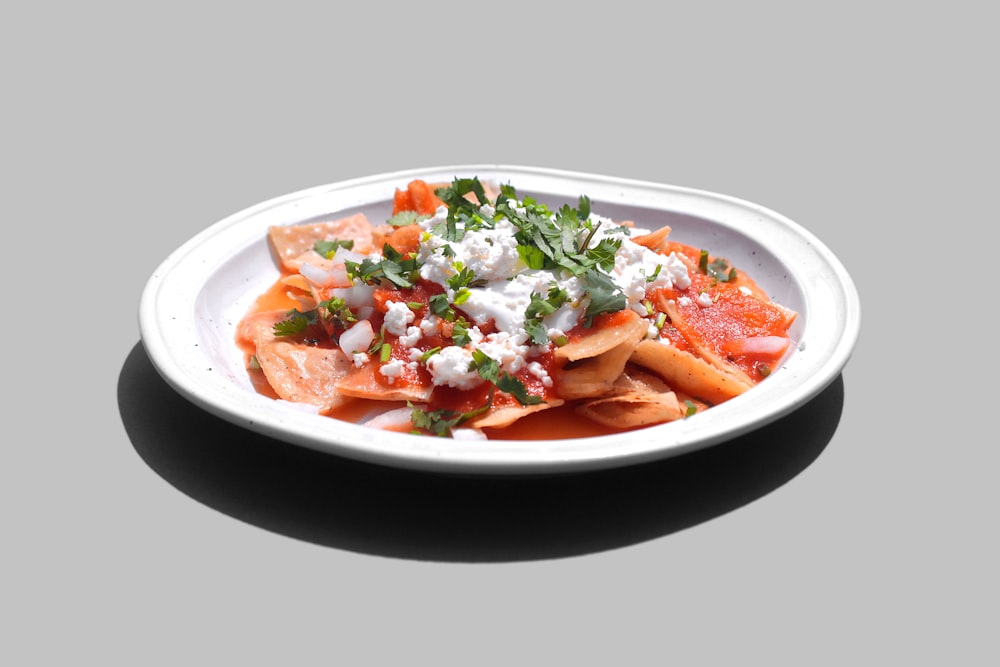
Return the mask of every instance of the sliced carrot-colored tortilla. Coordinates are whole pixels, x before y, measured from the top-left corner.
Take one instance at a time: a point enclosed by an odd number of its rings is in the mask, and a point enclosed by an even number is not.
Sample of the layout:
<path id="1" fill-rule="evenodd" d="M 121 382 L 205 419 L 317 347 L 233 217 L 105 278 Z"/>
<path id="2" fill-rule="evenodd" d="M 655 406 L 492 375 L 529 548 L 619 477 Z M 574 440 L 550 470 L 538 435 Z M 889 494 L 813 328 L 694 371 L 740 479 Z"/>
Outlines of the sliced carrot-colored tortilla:
<path id="1" fill-rule="evenodd" d="M 401 401 L 424 402 L 430 399 L 433 387 L 429 381 L 422 381 L 417 377 L 417 373 L 408 369 L 399 380 L 390 383 L 378 373 L 379 364 L 375 361 L 371 361 L 360 367 L 353 366 L 342 376 L 333 383 L 334 390 L 346 396 L 381 401 Z"/>
<path id="2" fill-rule="evenodd" d="M 340 406 L 345 402 L 345 397 L 335 387 L 336 379 L 343 376 L 352 366 L 351 361 L 338 349 L 318 347 L 307 345 L 298 340 L 275 336 L 273 329 L 275 323 L 285 319 L 287 311 L 265 311 L 247 317 L 240 323 L 237 336 L 241 342 L 252 344 L 255 356 L 268 382 L 277 395 L 284 400 L 317 406 L 321 412 Z"/>
<path id="3" fill-rule="evenodd" d="M 317 241 L 344 240 L 354 241 L 352 250 L 366 255 L 372 251 L 373 227 L 364 213 L 359 213 L 336 220 L 287 226 L 273 226 L 268 229 L 268 237 L 281 268 L 286 272 L 296 272 L 304 261 L 320 256 L 312 249 Z"/>
<path id="4" fill-rule="evenodd" d="M 654 340 L 643 340 L 636 346 L 631 356 L 630 361 L 650 370 L 660 376 L 672 388 L 713 404 L 721 403 L 743 393 L 753 386 L 744 379 L 730 374 L 689 353 L 669 344 Z"/>
<path id="5" fill-rule="evenodd" d="M 557 399 L 549 399 L 545 402 L 533 405 L 510 405 L 498 407 L 491 409 L 479 417 L 471 419 L 466 425 L 479 429 L 484 428 L 500 428 L 508 426 L 525 416 L 562 405 L 564 401 Z"/>
<path id="6" fill-rule="evenodd" d="M 648 325 L 639 315 L 632 311 L 623 311 L 615 314 L 615 325 L 602 327 L 584 331 L 582 335 L 568 343 L 555 349 L 554 356 L 557 362 L 572 362 L 588 358 L 596 357 L 617 347 L 624 343 L 634 344 L 645 336 Z"/>
<path id="7" fill-rule="evenodd" d="M 649 392 L 631 391 L 581 403 L 576 409 L 579 414 L 604 425 L 620 428 L 633 428 L 668 422 L 679 419 L 685 415 L 674 392 Z"/>

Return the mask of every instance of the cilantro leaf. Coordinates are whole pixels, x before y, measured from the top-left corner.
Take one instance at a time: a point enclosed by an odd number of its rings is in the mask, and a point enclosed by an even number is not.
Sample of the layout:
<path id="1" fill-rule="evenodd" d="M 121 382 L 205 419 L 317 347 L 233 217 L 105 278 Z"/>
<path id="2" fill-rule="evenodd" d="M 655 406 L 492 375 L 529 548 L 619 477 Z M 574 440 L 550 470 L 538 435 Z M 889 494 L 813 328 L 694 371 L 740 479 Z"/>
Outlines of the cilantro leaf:
<path id="1" fill-rule="evenodd" d="M 332 240 L 319 240 L 314 243 L 314 250 L 320 255 L 328 259 L 332 259 L 337 249 L 342 247 L 348 250 L 352 250 L 355 242 L 351 239 L 343 240 L 337 239 Z"/>
<path id="2" fill-rule="evenodd" d="M 298 334 L 303 332 L 309 327 L 319 322 L 318 311 L 314 310 L 305 311 L 291 310 L 287 314 L 285 319 L 274 324 L 273 329 L 274 336 L 289 336 Z"/>
<path id="3" fill-rule="evenodd" d="M 586 326 L 591 326 L 594 317 L 601 314 L 617 312 L 625 309 L 628 303 L 627 298 L 617 285 L 606 275 L 594 269 L 589 269 L 583 277 L 588 285 L 588 291 L 589 301 L 584 314 Z"/>
<path id="4" fill-rule="evenodd" d="M 521 405 L 534 405 L 543 402 L 542 397 L 529 394 L 526 387 L 520 380 L 508 373 L 500 370 L 499 363 L 481 351 L 477 349 L 472 352 L 473 359 L 470 363 L 469 370 L 476 370 L 482 378 L 490 382 L 499 389 L 514 396 Z"/>
<path id="5" fill-rule="evenodd" d="M 415 428 L 424 430 L 441 437 L 448 437 L 452 435 L 452 430 L 467 421 L 487 411 L 493 403 L 493 392 L 492 387 L 487 401 L 483 406 L 464 413 L 447 409 L 442 409 L 430 411 L 414 406 L 411 402 L 407 402 L 407 406 L 411 408 L 411 422 Z"/>

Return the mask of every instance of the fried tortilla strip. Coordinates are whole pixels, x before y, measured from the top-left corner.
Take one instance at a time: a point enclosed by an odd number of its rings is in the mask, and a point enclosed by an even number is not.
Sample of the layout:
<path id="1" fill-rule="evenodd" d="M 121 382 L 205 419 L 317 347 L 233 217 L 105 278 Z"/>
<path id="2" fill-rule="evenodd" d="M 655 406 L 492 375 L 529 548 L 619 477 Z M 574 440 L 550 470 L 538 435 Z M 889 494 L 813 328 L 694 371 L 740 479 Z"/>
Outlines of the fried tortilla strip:
<path id="1" fill-rule="evenodd" d="M 668 255 L 670 251 L 664 252 L 667 247 L 667 240 L 669 235 L 672 230 L 670 226 L 664 226 L 650 233 L 634 237 L 632 240 L 636 243 L 657 252 Z"/>
<path id="2" fill-rule="evenodd" d="M 713 404 L 718 404 L 743 393 L 753 385 L 738 377 L 732 375 L 693 355 L 674 346 L 653 340 L 643 340 L 634 349 L 630 361 L 650 370 L 659 376 L 672 388 Z"/>
<path id="3" fill-rule="evenodd" d="M 406 369 L 402 377 L 403 381 L 390 383 L 378 373 L 379 363 L 370 362 L 360 367 L 352 366 L 346 374 L 336 380 L 335 387 L 338 392 L 346 396 L 381 401 L 399 401 L 426 402 L 430 398 L 433 387 L 430 381 L 423 381 L 417 375 L 417 371 Z"/>
<path id="4" fill-rule="evenodd" d="M 268 237 L 282 270 L 289 273 L 297 272 L 303 262 L 319 259 L 319 255 L 312 249 L 317 241 L 347 240 L 353 241 L 352 251 L 368 255 L 372 250 L 373 227 L 363 212 L 354 215 L 331 221 L 283 226 L 271 226 L 268 230 Z"/>
<path id="5" fill-rule="evenodd" d="M 684 415 L 677 398 L 673 392 L 658 393 L 654 392 L 631 391 L 583 403 L 576 407 L 576 412 L 604 425 L 619 428 L 632 428 L 652 425 L 680 419 Z"/>
<path id="6" fill-rule="evenodd" d="M 274 324 L 286 318 L 286 311 L 265 311 L 245 318 L 239 325 L 238 338 L 243 341 L 252 342 L 255 348 L 255 356 L 270 385 L 278 396 L 284 400 L 318 406 L 321 413 L 346 403 L 345 397 L 335 388 L 334 381 L 345 374 L 352 365 L 351 361 L 338 349 L 323 348 L 307 345 L 293 339 L 286 339 L 275 335 L 273 331 Z"/>
<path id="7" fill-rule="evenodd" d="M 615 325 L 597 329 L 592 334 L 556 349 L 554 355 L 557 361 L 569 359 L 569 363 L 554 373 L 558 396 L 566 399 L 588 398 L 607 395 L 621 374 L 637 343 L 646 335 L 647 323 L 631 310 L 622 316 L 623 321 Z"/>
<path id="8" fill-rule="evenodd" d="M 554 356 L 557 362 L 572 362 L 588 358 L 596 357 L 615 348 L 624 343 L 634 344 L 645 336 L 648 324 L 633 311 L 624 311 L 621 316 L 622 322 L 616 322 L 615 326 L 609 326 L 594 330 L 583 337 L 557 348 L 554 352 Z"/>
<path id="9" fill-rule="evenodd" d="M 685 326 L 686 319 L 675 300 L 658 299 L 659 305 L 667 315 L 672 323 L 685 334 L 685 338 L 699 357 L 726 374 L 732 376 L 749 385 L 754 384 L 753 380 L 742 370 L 722 357 L 699 336 L 688 336 L 689 327 Z M 701 308 L 695 307 L 689 310 L 699 312 Z"/>
<path id="10" fill-rule="evenodd" d="M 480 417 L 469 420 L 466 425 L 477 429 L 486 428 L 500 428 L 505 427 L 530 414 L 562 405 L 564 401 L 557 399 L 548 399 L 546 402 L 528 406 L 515 405 L 493 408 Z"/>
<path id="11" fill-rule="evenodd" d="M 663 393 L 672 391 L 672 389 L 662 378 L 631 362 L 626 364 L 625 368 L 614 384 L 614 391 L 618 393 L 628 393 L 632 392 L 647 393 Z"/>

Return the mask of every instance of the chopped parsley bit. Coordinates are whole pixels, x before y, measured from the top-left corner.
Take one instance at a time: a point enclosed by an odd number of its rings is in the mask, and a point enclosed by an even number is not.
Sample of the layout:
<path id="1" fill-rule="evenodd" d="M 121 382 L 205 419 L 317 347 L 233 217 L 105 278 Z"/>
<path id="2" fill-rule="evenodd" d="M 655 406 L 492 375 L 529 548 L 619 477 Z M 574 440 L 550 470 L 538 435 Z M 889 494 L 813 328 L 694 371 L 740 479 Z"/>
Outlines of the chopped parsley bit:
<path id="1" fill-rule="evenodd" d="M 361 263 L 346 261 L 345 266 L 349 277 L 352 281 L 358 280 L 366 284 L 376 284 L 384 279 L 401 288 L 412 288 L 419 276 L 419 263 L 415 257 L 406 258 L 389 244 L 383 244 L 383 257 L 381 261 L 365 258 Z"/>
<path id="2" fill-rule="evenodd" d="M 328 320 L 336 324 L 338 324 L 346 328 L 346 325 L 358 321 L 355 315 L 347 305 L 344 299 L 340 298 L 332 298 L 320 303 L 319 306 L 327 311 L 328 315 Z"/>
<path id="3" fill-rule="evenodd" d="M 274 336 L 289 336 L 298 334 L 303 332 L 311 326 L 317 324 L 319 321 L 318 311 L 314 309 L 305 312 L 296 310 L 292 310 L 288 312 L 285 319 L 274 324 L 273 329 Z"/>
<path id="4" fill-rule="evenodd" d="M 646 277 L 646 282 L 650 283 L 654 282 L 658 277 L 660 273 L 663 266 L 662 264 L 657 264 L 655 268 L 654 272 Z"/>
<path id="5" fill-rule="evenodd" d="M 332 259 L 338 248 L 342 247 L 348 250 L 353 249 L 354 241 L 350 239 L 345 240 L 336 239 L 332 240 L 319 240 L 314 243 L 314 251 L 327 259 Z"/>
<path id="6" fill-rule="evenodd" d="M 429 218 L 430 216 L 422 214 L 419 214 L 415 211 L 401 211 L 387 219 L 387 224 L 394 226 L 406 226 L 420 222 Z"/>
<path id="7" fill-rule="evenodd" d="M 451 338 L 454 344 L 458 346 L 465 346 L 471 342 L 471 337 L 469 334 L 470 329 L 469 322 L 464 317 L 458 316 L 454 323 Z"/>
<path id="8" fill-rule="evenodd" d="M 730 282 L 736 280 L 737 274 L 735 267 L 730 268 L 726 260 L 722 258 L 718 258 L 711 262 L 708 261 L 709 255 L 708 251 L 703 249 L 699 254 L 699 271 L 704 274 L 708 275 L 718 282 Z"/>
<path id="9" fill-rule="evenodd" d="M 591 269 L 583 276 L 588 285 L 589 302 L 584 313 L 584 325 L 588 327 L 592 325 L 594 317 L 601 314 L 619 312 L 627 307 L 627 298 L 617 285 L 605 274 L 601 273 L 595 269 Z"/>
<path id="10" fill-rule="evenodd" d="M 500 372 L 499 363 L 481 351 L 477 349 L 472 351 L 472 360 L 469 366 L 470 371 L 475 370 L 484 379 L 490 382 L 497 388 L 514 396 L 521 405 L 535 405 L 543 402 L 543 398 L 539 396 L 528 394 L 527 389 L 520 380 L 506 372 Z"/>
<path id="11" fill-rule="evenodd" d="M 568 299 L 567 290 L 559 288 L 558 284 L 553 282 L 546 297 L 542 297 L 539 293 L 532 293 L 530 302 L 525 312 L 525 329 L 534 344 L 539 345 L 547 343 L 549 339 L 545 328 L 542 319 L 558 310 Z"/>
<path id="12" fill-rule="evenodd" d="M 428 304 L 430 309 L 433 314 L 447 321 L 455 321 L 455 314 L 453 310 L 446 294 L 441 293 L 430 296 Z"/>
<path id="13" fill-rule="evenodd" d="M 427 411 L 415 406 L 409 400 L 406 405 L 411 408 L 411 421 L 415 428 L 423 430 L 442 437 L 450 436 L 452 430 L 463 423 L 485 412 L 491 407 L 493 400 L 493 389 L 491 388 L 487 402 L 482 406 L 474 410 L 463 413 L 446 409 Z"/>
<path id="14" fill-rule="evenodd" d="M 473 271 L 459 262 L 454 262 L 452 266 L 456 273 L 447 279 L 447 285 L 456 292 L 468 287 L 482 287 L 488 283 L 485 279 L 476 278 Z M 451 246 L 443 246 L 450 248 Z"/>
<path id="15" fill-rule="evenodd" d="M 686 411 L 684 416 L 687 417 L 694 415 L 697 411 L 697 405 L 693 401 L 689 400 L 685 400 Z"/>

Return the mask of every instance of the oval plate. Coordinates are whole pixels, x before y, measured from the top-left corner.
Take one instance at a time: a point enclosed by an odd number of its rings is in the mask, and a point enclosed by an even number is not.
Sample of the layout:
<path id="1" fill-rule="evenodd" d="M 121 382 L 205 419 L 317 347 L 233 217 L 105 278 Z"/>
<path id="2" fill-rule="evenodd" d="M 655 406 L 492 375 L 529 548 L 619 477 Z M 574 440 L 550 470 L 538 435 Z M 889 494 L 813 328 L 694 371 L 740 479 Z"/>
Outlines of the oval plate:
<path id="1" fill-rule="evenodd" d="M 150 277 L 140 298 L 139 327 L 145 349 L 164 380 L 189 400 L 226 421 L 286 442 L 363 461 L 412 469 L 459 473 L 508 474 L 552 473 L 615 467 L 668 457 L 713 445 L 772 422 L 818 394 L 838 376 L 853 350 L 860 328 L 860 301 L 852 279 L 831 251 L 800 225 L 769 209 L 733 197 L 687 188 L 560 170 L 506 165 L 467 165 L 401 171 L 311 188 L 263 202 L 213 224 L 168 256 Z M 235 344 L 235 327 L 254 301 L 279 275 L 266 238 L 267 227 L 327 219 L 364 211 L 375 224 L 390 217 L 393 191 L 417 177 L 433 183 L 471 176 L 515 186 L 519 197 L 531 196 L 553 208 L 589 195 L 593 212 L 648 229 L 671 225 L 671 238 L 706 249 L 748 272 L 777 302 L 799 312 L 790 333 L 797 346 L 780 369 L 749 392 L 690 418 L 626 433 L 598 437 L 528 441 L 508 440 L 468 441 L 386 432 L 318 415 L 256 393 L 245 370 L 243 354 Z"/>

